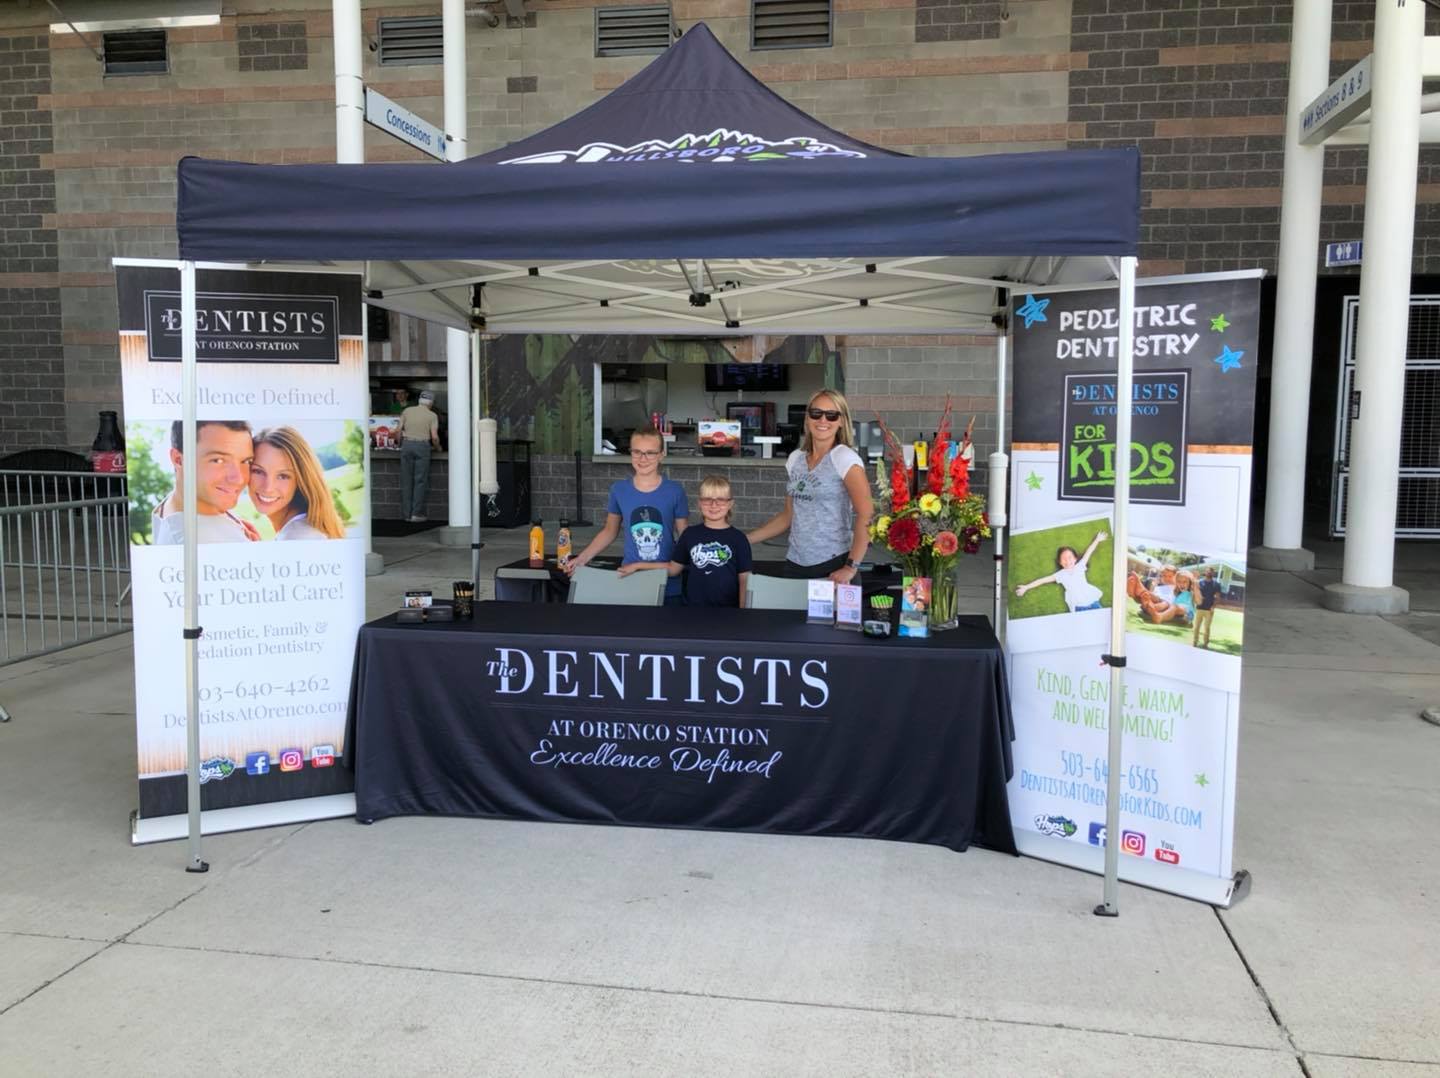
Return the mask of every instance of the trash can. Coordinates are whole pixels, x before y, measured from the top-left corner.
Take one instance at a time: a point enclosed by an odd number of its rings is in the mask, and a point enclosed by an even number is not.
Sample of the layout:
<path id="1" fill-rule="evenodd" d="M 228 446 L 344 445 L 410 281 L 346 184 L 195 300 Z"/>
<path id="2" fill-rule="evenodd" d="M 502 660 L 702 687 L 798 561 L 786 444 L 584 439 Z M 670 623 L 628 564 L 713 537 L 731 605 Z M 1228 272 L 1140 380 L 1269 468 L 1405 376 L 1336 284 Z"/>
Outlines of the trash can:
<path id="1" fill-rule="evenodd" d="M 493 495 L 481 495 L 482 521 L 484 526 L 506 528 L 530 525 L 531 513 L 530 459 L 532 442 L 527 440 L 499 440 L 496 444 L 496 475 L 499 491 Z"/>

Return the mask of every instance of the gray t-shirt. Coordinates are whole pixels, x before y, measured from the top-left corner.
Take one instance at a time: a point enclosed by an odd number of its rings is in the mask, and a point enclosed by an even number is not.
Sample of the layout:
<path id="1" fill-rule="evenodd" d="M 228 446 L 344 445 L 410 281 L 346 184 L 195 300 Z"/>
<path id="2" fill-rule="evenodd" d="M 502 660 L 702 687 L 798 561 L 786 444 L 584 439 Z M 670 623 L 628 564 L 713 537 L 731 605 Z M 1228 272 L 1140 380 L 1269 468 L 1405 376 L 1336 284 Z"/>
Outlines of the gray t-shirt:
<path id="1" fill-rule="evenodd" d="M 787 460 L 787 493 L 791 498 L 792 511 L 787 558 L 793 563 L 804 566 L 820 564 L 848 552 L 853 538 L 854 512 L 849 493 L 844 484 L 844 477 L 852 467 L 864 467 L 859 455 L 849 446 L 837 445 L 811 470 L 804 450 L 795 450 Z"/>

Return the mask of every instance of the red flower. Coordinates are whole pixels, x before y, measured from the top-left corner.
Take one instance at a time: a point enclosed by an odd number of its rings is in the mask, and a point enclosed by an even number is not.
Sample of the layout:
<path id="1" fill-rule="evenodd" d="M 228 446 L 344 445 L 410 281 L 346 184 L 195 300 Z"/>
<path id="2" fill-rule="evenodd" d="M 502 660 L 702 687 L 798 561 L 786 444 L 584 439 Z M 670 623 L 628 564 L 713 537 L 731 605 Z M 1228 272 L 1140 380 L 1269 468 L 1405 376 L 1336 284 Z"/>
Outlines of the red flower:
<path id="1" fill-rule="evenodd" d="M 947 530 L 939 533 L 933 541 L 933 548 L 935 553 L 942 556 L 947 556 L 955 554 L 960 546 L 957 536 L 951 531 Z"/>
<path id="2" fill-rule="evenodd" d="M 941 430 L 931 451 L 930 464 L 928 471 L 928 488 L 930 492 L 939 495 L 943 493 L 946 475 L 946 456 L 949 450 L 949 443 L 945 432 Z"/>
<path id="3" fill-rule="evenodd" d="M 892 500 L 892 513 L 897 512 L 905 506 L 910 501 L 910 477 L 902 459 L 898 459 L 893 462 L 891 476 Z"/>
<path id="4" fill-rule="evenodd" d="M 949 472 L 951 488 L 951 494 L 958 499 L 963 499 L 969 495 L 969 462 L 961 455 L 957 455 L 950 463 Z"/>
<path id="5" fill-rule="evenodd" d="M 906 517 L 895 521 L 890 525 L 888 536 L 888 542 L 891 549 L 896 553 L 902 555 L 907 555 L 914 552 L 920 544 L 920 529 L 914 518 Z"/>

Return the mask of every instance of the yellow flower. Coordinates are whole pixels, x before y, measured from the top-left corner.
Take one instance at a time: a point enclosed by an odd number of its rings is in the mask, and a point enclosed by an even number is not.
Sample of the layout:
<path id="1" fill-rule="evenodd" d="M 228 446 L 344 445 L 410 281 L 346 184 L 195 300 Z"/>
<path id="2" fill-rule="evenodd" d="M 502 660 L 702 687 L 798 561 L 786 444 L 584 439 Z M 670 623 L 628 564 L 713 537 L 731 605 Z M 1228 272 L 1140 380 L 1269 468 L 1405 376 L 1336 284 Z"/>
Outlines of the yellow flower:
<path id="1" fill-rule="evenodd" d="M 882 537 L 887 535 L 892 519 L 889 515 L 882 515 L 875 523 L 873 527 L 876 536 Z"/>
<path id="2" fill-rule="evenodd" d="M 924 493 L 919 500 L 919 507 L 922 512 L 931 517 L 937 516 L 940 512 L 942 507 L 941 499 L 936 495 L 932 493 Z"/>

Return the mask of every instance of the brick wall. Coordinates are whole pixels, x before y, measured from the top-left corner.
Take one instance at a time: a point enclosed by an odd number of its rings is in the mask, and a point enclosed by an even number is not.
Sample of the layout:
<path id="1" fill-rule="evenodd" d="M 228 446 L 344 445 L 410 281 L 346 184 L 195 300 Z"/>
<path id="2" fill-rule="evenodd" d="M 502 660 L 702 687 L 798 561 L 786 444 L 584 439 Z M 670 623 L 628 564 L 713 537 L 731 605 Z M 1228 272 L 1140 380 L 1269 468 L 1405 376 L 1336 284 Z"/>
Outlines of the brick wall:
<path id="1" fill-rule="evenodd" d="M 1140 145 L 1144 188 L 1141 242 L 1142 273 L 1203 272 L 1257 266 L 1274 270 L 1277 257 L 1290 32 L 1289 4 L 1257 4 L 1250 0 L 1211 0 L 1204 4 L 1172 0 L 1074 0 L 1071 17 L 1074 64 L 1070 74 L 1071 147 Z M 1361 237 L 1367 151 L 1363 149 L 1326 150 L 1326 184 L 1321 243 Z M 1437 272 L 1440 263 L 1440 148 L 1421 148 L 1415 272 Z M 1337 75 L 1370 51 L 1374 3 L 1335 3 L 1332 33 L 1332 75 Z M 1440 33 L 1440 13 L 1427 9 L 1427 32 Z"/>
<path id="2" fill-rule="evenodd" d="M 401 520 L 400 487 L 400 460 L 398 452 L 371 455 L 371 501 L 374 518 L 380 520 Z M 429 484 L 423 514 L 433 521 L 444 522 L 448 520 L 448 458 L 432 457 L 429 473 Z"/>
<path id="3" fill-rule="evenodd" d="M 51 363 L 57 339 L 63 347 L 63 366 L 37 375 L 63 402 L 65 415 L 38 440 L 81 448 L 92 437 L 97 409 L 120 407 L 112 257 L 174 258 L 175 163 L 187 153 L 261 162 L 319 162 L 333 159 L 334 132 L 330 5 L 314 0 L 280 0 L 264 5 L 235 4 L 216 26 L 173 29 L 168 32 L 171 71 L 165 75 L 108 78 L 76 36 L 18 27 L 49 18 L 36 7 L 0 9 L 0 35 L 32 39 L 47 53 L 48 83 L 36 96 L 52 118 L 53 140 L 37 161 L 53 190 L 41 223 L 53 245 L 45 287 L 59 286 L 60 325 L 12 327 L 12 334 L 46 332 Z M 1066 137 L 1069 0 L 1031 0 L 1017 4 L 947 0 L 926 17 L 913 2 L 850 0 L 836 9 L 831 49 L 749 51 L 748 9 L 740 4 L 676 6 L 679 26 L 704 18 L 724 44 L 777 92 L 822 120 L 870 141 L 924 155 L 1061 147 Z M 534 10 L 491 29 L 483 19 L 467 19 L 468 102 L 471 152 L 483 152 L 534 132 L 587 106 L 647 63 L 650 57 L 597 58 L 593 54 L 593 8 L 581 0 Z M 442 115 L 440 66 L 379 67 L 377 54 L 364 53 L 365 82 L 432 120 Z M 368 127 L 365 150 L 369 161 L 420 160 L 415 151 Z M 380 15 L 436 13 L 433 0 L 398 0 L 364 12 L 366 34 L 374 37 Z M 9 211 L 0 213 L 0 227 L 19 227 Z M 944 393 L 938 381 L 923 392 Z"/>
<path id="4" fill-rule="evenodd" d="M 0 453 L 27 448 L 64 444 L 65 384 L 61 339 L 61 311 L 57 277 L 57 234 L 47 220 L 55 213 L 55 176 L 42 162 L 53 150 L 52 115 L 42 103 L 50 91 L 51 65 L 47 33 L 0 34 L 0 224 Z"/>
<path id="5" fill-rule="evenodd" d="M 240 23 L 236 29 L 238 71 L 243 72 L 308 70 L 308 47 L 305 22 L 299 21 L 278 23 Z"/>
<path id="6" fill-rule="evenodd" d="M 832 48 L 750 52 L 747 5 L 681 1 L 674 12 L 681 27 L 704 17 L 721 41 L 768 86 L 822 121 L 868 141 L 918 154 L 940 155 L 1139 143 L 1144 156 L 1143 255 L 1147 272 L 1274 266 L 1290 7 L 1236 0 L 861 0 L 836 4 Z M 0 388 L 45 398 L 0 403 L 23 414 L 23 425 L 0 413 L 0 447 L 38 442 L 83 447 L 93 434 L 96 410 L 119 405 L 112 256 L 174 258 L 174 163 L 185 153 L 267 162 L 330 161 L 334 146 L 331 11 L 321 0 L 228 5 L 220 25 L 170 30 L 170 74 L 108 80 L 76 36 L 20 27 L 49 19 L 42 5 L 0 7 L 0 37 L 12 45 L 0 66 L 0 154 L 23 183 L 0 191 L 0 359 L 25 363 L 0 367 Z M 650 57 L 595 58 L 591 0 L 564 0 L 489 27 L 482 18 L 466 20 L 470 151 L 481 152 L 513 141 L 581 110 L 645 65 Z M 993 345 L 987 339 L 853 338 L 844 347 L 849 392 L 859 415 L 881 414 L 907 439 L 930 434 L 945 392 L 956 395 L 958 415 L 974 414 L 981 457 L 993 447 Z M 1324 240 L 1356 238 L 1362 213 L 1365 150 L 1330 151 Z M 366 83 L 433 120 L 442 115 L 440 66 L 381 67 L 367 50 Z M 1440 151 L 1424 150 L 1416 245 L 1417 268 L 1440 271 Z M 1337 71 L 1367 51 L 1372 1 L 1336 4 L 1334 57 Z M 414 150 L 368 128 L 365 148 L 369 161 L 420 160 Z M 435 14 L 434 0 L 396 0 L 365 12 L 365 32 L 373 37 L 380 14 Z M 537 460 L 537 490 L 569 473 L 544 477 Z"/>
<path id="7" fill-rule="evenodd" d="M 985 490 L 985 460 L 996 448 L 996 343 L 994 338 L 974 336 L 898 337 L 863 337 L 859 335 L 841 338 L 841 353 L 844 364 L 846 394 L 856 420 L 882 419 L 902 443 L 932 439 L 947 393 L 953 401 L 952 427 L 958 435 L 972 416 L 975 420 L 972 436 L 977 453 L 972 485 L 979 491 Z"/>

